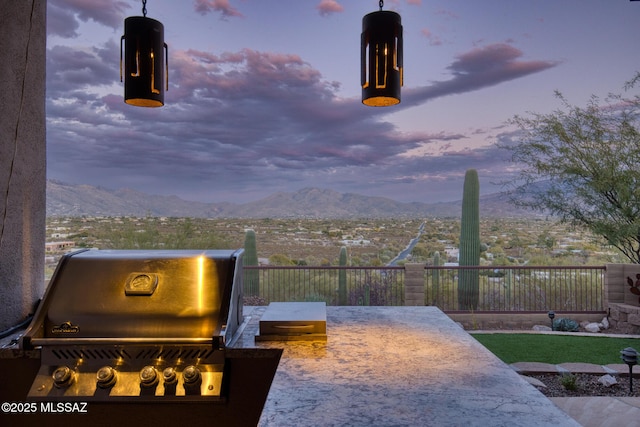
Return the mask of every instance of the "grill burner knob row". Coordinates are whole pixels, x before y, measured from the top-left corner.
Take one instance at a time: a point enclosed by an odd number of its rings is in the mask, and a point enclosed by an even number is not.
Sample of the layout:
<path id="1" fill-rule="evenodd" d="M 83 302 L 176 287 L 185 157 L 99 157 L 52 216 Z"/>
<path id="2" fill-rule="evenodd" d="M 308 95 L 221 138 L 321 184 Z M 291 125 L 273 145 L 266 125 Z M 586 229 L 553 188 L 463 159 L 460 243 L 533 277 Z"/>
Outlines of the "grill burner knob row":
<path id="1" fill-rule="evenodd" d="M 67 366 L 61 366 L 54 371 L 52 375 L 53 380 L 55 388 L 65 388 L 70 386 L 74 382 L 75 378 L 75 372 Z"/>
<path id="2" fill-rule="evenodd" d="M 166 386 L 169 386 L 177 384 L 178 380 L 178 378 L 175 369 L 172 367 L 169 367 L 165 368 L 162 375 L 163 375 L 163 380 Z"/>
<path id="3" fill-rule="evenodd" d="M 192 365 L 188 365 L 183 371 L 183 377 L 185 385 L 192 385 L 198 383 L 201 378 L 201 373 L 199 369 Z"/>
<path id="4" fill-rule="evenodd" d="M 97 387 L 104 389 L 112 387 L 116 383 L 117 377 L 116 370 L 110 366 L 104 366 L 97 371 Z"/>
<path id="5" fill-rule="evenodd" d="M 151 366 L 145 366 L 140 372 L 139 376 L 140 380 L 140 386 L 143 388 L 154 388 L 159 382 L 159 377 L 155 367 Z"/>

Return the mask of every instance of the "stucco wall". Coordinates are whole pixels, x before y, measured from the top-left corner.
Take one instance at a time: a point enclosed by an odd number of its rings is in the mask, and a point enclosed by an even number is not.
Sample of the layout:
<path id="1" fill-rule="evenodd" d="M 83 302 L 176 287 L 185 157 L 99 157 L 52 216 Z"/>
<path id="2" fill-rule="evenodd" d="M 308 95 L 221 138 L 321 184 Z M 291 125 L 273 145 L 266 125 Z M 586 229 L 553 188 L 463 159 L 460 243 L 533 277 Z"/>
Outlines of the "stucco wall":
<path id="1" fill-rule="evenodd" d="M 44 256 L 46 201 L 45 73 L 46 35 L 46 0 L 0 0 L 0 217 L 0 330 L 6 329 L 24 319 L 32 310 L 34 302 L 41 297 L 44 290 Z"/>

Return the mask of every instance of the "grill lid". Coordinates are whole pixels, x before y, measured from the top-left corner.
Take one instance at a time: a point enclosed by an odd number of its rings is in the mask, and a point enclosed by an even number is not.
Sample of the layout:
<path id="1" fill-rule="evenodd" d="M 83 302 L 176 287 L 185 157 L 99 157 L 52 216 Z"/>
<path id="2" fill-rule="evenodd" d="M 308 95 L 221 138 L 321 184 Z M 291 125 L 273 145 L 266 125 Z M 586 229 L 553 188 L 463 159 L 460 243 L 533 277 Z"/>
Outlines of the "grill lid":
<path id="1" fill-rule="evenodd" d="M 138 342 L 224 340 L 225 335 L 231 337 L 242 322 L 242 251 L 216 250 L 199 251 L 195 250 L 89 250 L 65 255 L 60 261 L 32 323 L 22 342 L 35 345 L 64 340 L 104 339 L 132 340 Z"/>

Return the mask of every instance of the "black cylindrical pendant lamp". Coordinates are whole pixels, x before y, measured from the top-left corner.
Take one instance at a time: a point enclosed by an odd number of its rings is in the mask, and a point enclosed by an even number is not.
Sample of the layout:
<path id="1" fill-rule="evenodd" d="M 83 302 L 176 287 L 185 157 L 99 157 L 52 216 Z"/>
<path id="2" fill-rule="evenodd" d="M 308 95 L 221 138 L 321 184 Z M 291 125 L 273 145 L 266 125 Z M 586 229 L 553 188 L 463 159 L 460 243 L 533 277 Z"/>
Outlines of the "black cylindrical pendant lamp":
<path id="1" fill-rule="evenodd" d="M 123 57 L 122 44 L 124 40 L 124 100 L 127 104 L 144 107 L 159 107 L 164 105 L 164 90 L 168 88 L 168 49 L 164 39 L 164 28 L 162 22 L 143 16 L 134 16 L 125 19 L 125 33 L 121 38 L 121 62 L 120 69 L 122 82 L 123 78 Z"/>
<path id="2" fill-rule="evenodd" d="M 361 71 L 362 103 L 369 106 L 391 106 L 401 102 L 401 88 L 403 84 L 403 49 L 401 17 L 398 13 L 380 10 L 363 16 L 363 31 L 361 37 Z"/>

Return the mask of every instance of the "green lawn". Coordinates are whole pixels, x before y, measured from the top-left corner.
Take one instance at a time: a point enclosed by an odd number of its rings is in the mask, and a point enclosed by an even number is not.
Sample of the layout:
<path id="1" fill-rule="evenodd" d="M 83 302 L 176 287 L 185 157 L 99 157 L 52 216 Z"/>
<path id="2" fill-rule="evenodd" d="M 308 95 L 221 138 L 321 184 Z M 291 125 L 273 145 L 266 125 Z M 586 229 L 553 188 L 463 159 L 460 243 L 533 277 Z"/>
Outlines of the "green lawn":
<path id="1" fill-rule="evenodd" d="M 569 362 L 580 362 L 597 364 L 601 365 L 623 363 L 620 357 L 620 350 L 631 346 L 640 352 L 640 339 L 634 338 L 616 338 L 596 336 L 577 336 L 534 334 L 472 334 L 474 338 L 506 363 L 525 362 L 540 362 L 554 364 Z"/>

